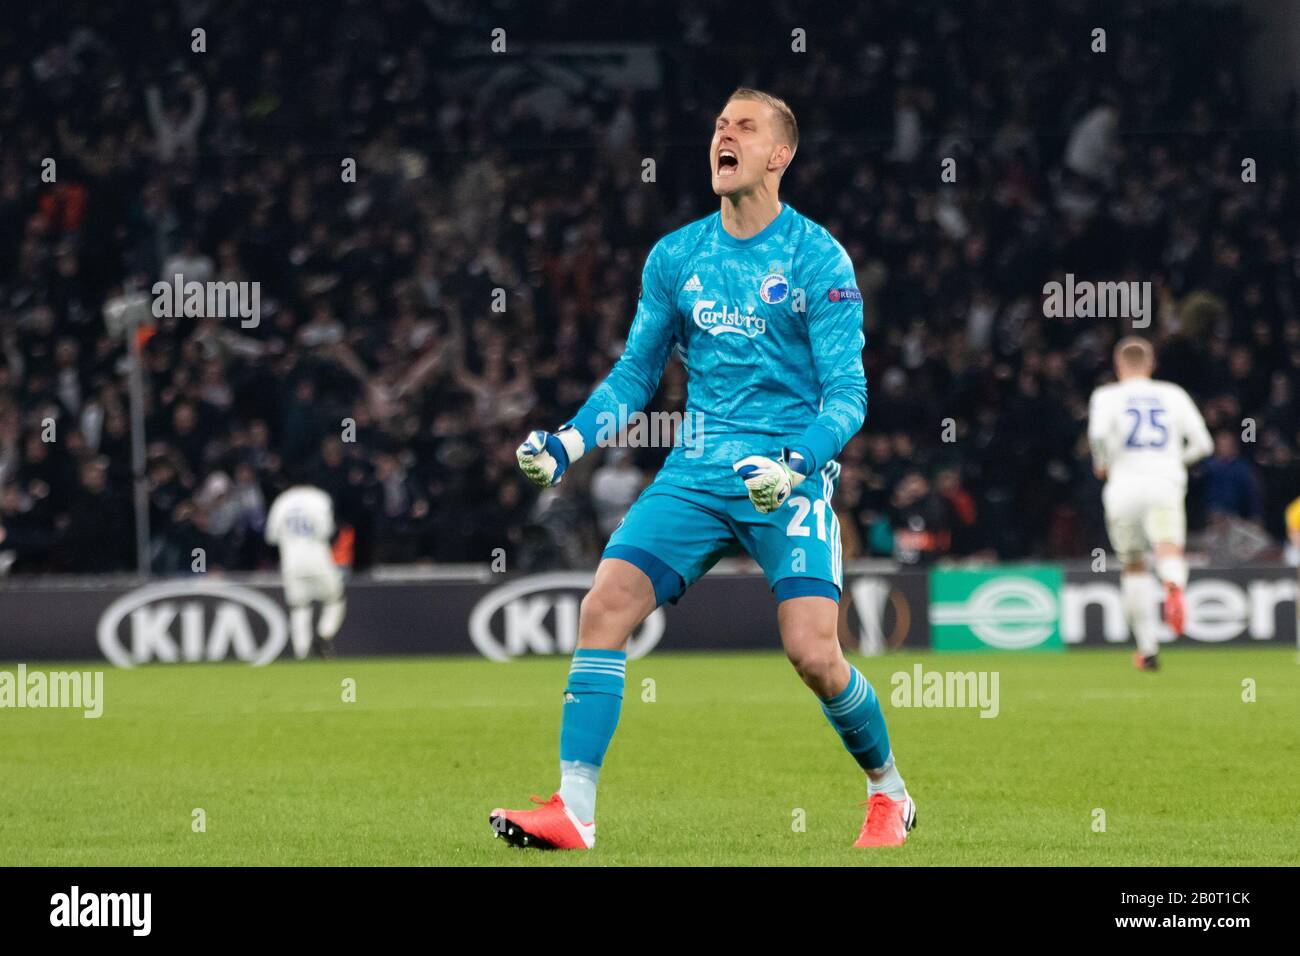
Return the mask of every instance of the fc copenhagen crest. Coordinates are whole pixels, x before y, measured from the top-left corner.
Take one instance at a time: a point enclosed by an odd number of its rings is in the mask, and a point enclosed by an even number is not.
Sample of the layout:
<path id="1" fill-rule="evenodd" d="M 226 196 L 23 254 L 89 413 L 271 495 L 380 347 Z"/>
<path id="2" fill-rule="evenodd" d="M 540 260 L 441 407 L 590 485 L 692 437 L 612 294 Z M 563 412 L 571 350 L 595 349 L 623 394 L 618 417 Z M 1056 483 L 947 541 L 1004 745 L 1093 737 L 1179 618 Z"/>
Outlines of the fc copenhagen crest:
<path id="1" fill-rule="evenodd" d="M 773 305 L 778 304 L 786 299 L 789 293 L 789 283 L 785 276 L 778 273 L 770 273 L 762 279 L 760 285 L 760 296 L 765 303 Z"/>

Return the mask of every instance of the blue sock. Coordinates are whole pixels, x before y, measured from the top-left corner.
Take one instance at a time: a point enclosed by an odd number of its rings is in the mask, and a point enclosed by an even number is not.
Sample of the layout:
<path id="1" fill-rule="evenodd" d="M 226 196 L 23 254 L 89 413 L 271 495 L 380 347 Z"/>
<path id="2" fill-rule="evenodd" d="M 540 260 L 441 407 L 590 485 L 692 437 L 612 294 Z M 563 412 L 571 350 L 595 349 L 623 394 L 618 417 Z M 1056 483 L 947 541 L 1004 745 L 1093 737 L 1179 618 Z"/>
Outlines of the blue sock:
<path id="1" fill-rule="evenodd" d="M 566 688 L 560 740 L 561 779 L 560 794 L 566 805 L 581 821 L 594 821 L 595 798 L 600 767 L 617 725 L 623 696 L 626 655 L 625 651 L 577 649 L 574 654 Z"/>
<path id="2" fill-rule="evenodd" d="M 868 680 L 850 664 L 850 679 L 845 689 L 833 697 L 822 701 L 822 708 L 828 719 L 840 736 L 849 752 L 869 775 L 891 767 L 891 750 L 884 718 L 877 695 Z"/>

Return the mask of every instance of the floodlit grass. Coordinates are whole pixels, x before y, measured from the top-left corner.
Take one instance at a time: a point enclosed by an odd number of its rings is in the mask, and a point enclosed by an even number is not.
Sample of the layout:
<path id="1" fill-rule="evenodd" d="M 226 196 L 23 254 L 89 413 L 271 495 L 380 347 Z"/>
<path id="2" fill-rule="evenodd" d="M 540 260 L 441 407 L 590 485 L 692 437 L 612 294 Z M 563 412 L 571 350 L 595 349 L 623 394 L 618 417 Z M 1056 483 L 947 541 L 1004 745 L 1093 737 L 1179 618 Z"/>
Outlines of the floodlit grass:
<path id="1" fill-rule="evenodd" d="M 896 756 L 919 809 L 919 826 L 903 849 L 852 850 L 861 821 L 864 780 L 780 653 L 658 654 L 629 664 L 623 716 L 601 780 L 598 848 L 584 855 L 518 851 L 494 839 L 486 817 L 493 805 L 526 806 L 529 792 L 548 796 L 558 783 L 557 742 L 566 660 L 384 659 L 278 663 L 262 669 L 238 664 L 159 666 L 106 673 L 104 715 L 95 721 L 72 711 L 0 709 L 0 865 L 617 865 L 1213 865 L 1300 864 L 1300 669 L 1293 649 L 1171 649 L 1162 653 L 1162 673 L 1134 672 L 1126 652 L 1102 650 L 1060 654 L 910 655 L 855 660 L 882 695 Z M 973 709 L 906 709 L 890 704 L 891 675 L 918 662 L 928 670 L 996 670 L 1000 676 L 1000 714 L 985 720 Z M 343 681 L 356 680 L 356 702 L 343 702 Z M 1254 680 L 1257 702 L 1242 702 L 1245 679 Z M 204 810 L 207 832 L 192 831 L 195 808 Z M 1105 812 L 1105 832 L 1094 832 L 1097 809 Z M 643 700 L 645 680 L 653 679 L 654 701 Z"/>

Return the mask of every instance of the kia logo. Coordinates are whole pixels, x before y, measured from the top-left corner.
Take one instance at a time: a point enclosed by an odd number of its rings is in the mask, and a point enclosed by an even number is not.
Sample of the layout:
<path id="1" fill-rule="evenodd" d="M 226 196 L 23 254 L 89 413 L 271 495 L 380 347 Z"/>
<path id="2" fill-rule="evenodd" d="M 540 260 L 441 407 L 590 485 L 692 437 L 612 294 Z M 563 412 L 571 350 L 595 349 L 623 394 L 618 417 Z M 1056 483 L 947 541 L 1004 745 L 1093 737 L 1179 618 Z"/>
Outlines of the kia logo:
<path id="1" fill-rule="evenodd" d="M 549 655 L 572 653 L 577 644 L 579 608 L 582 596 L 592 586 L 593 572 L 566 571 L 532 575 L 504 584 L 488 593 L 473 609 L 469 618 L 469 631 L 472 642 L 479 652 L 491 660 L 506 661 L 526 653 Z M 643 657 L 660 641 L 664 628 L 664 614 L 657 608 L 632 636 L 627 647 L 629 659 Z"/>
<path id="2" fill-rule="evenodd" d="M 222 660 L 230 656 L 257 666 L 268 664 L 282 653 L 288 641 L 287 617 L 277 603 L 254 589 L 216 581 L 173 581 L 149 586 L 128 593 L 111 604 L 100 617 L 97 632 L 98 643 L 106 658 L 116 666 L 127 668 L 154 660 L 171 663 Z"/>

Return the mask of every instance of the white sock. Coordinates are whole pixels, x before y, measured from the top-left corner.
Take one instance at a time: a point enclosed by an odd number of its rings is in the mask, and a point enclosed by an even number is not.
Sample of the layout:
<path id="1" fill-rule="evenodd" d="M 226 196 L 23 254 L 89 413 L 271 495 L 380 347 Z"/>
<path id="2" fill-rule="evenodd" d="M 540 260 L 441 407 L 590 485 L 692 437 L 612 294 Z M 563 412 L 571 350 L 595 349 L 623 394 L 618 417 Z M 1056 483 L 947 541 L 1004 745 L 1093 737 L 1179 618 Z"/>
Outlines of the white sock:
<path id="1" fill-rule="evenodd" d="M 561 782 L 559 793 L 566 807 L 585 824 L 595 820 L 594 815 L 598 780 L 600 771 L 599 767 L 582 761 L 570 760 L 561 760 Z"/>
<path id="2" fill-rule="evenodd" d="M 1161 558 L 1156 561 L 1156 574 L 1165 585 L 1173 585 L 1182 589 L 1186 589 L 1189 573 L 1187 561 L 1182 556 Z"/>
<path id="3" fill-rule="evenodd" d="M 343 622 L 346 609 L 346 601 L 342 599 L 326 603 L 323 607 L 317 626 L 317 633 L 323 639 L 332 639 L 338 632 Z"/>
<path id="4" fill-rule="evenodd" d="M 310 650 L 312 639 L 312 605 L 292 606 L 290 617 L 291 635 L 295 656 L 301 659 L 307 655 Z"/>
<path id="5" fill-rule="evenodd" d="M 1158 654 L 1157 620 L 1153 594 L 1150 589 L 1151 578 L 1146 572 L 1125 572 L 1121 576 L 1121 593 L 1124 612 L 1139 651 L 1145 657 Z"/>
<path id="6" fill-rule="evenodd" d="M 892 751 L 886 763 L 882 768 L 867 771 L 869 796 L 881 791 L 894 801 L 902 800 L 906 795 L 904 781 L 896 767 Z"/>

